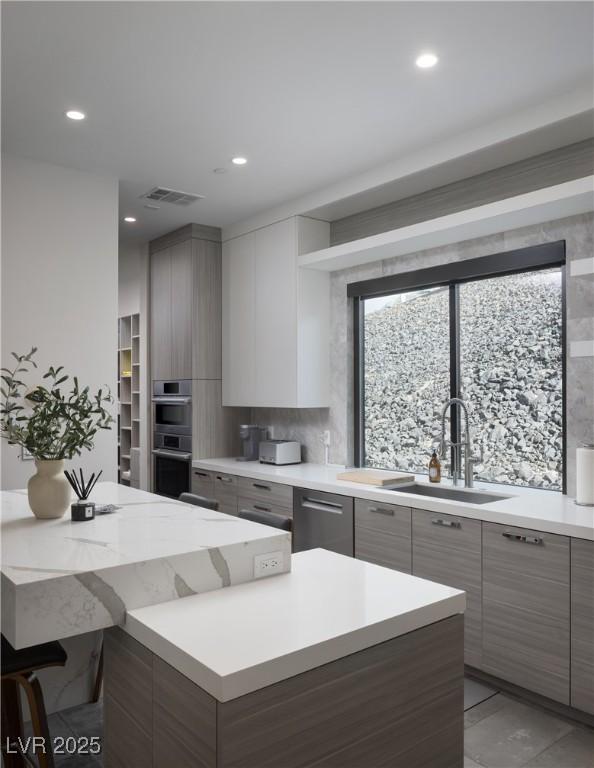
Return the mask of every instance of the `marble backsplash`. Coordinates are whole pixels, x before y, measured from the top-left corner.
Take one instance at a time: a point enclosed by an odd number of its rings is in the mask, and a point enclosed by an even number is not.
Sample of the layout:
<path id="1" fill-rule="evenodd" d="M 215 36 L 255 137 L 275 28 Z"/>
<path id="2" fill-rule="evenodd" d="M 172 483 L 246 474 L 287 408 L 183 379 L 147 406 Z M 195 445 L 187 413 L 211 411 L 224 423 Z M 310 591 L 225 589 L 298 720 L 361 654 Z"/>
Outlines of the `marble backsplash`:
<path id="1" fill-rule="evenodd" d="M 299 440 L 304 445 L 304 461 L 324 462 L 324 448 L 321 437 L 323 430 L 330 430 L 331 443 L 329 457 L 330 463 L 351 464 L 353 459 L 353 343 L 352 308 L 346 294 L 346 287 L 348 283 L 464 260 L 557 240 L 565 240 L 568 265 L 574 260 L 594 258 L 594 214 L 588 213 L 446 246 L 426 250 L 331 273 L 331 400 L 329 409 L 252 409 L 252 421 L 274 427 L 274 437 Z M 594 340 L 594 273 L 572 275 L 569 265 L 566 277 L 567 330 L 567 477 L 569 495 L 575 494 L 575 449 L 580 442 L 594 442 L 594 356 L 574 357 L 569 356 L 572 341 Z"/>

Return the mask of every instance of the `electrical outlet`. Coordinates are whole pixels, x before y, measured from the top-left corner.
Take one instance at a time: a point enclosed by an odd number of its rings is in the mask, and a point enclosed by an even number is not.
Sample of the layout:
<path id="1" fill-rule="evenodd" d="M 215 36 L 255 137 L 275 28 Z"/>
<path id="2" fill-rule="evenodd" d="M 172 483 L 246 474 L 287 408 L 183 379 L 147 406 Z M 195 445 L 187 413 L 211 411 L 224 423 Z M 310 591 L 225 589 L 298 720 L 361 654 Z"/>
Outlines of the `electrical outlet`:
<path id="1" fill-rule="evenodd" d="M 326 430 L 321 433 L 321 440 L 323 445 L 326 446 L 330 446 L 330 430 Z"/>
<path id="2" fill-rule="evenodd" d="M 284 566 L 284 554 L 280 551 L 256 555 L 254 558 L 254 578 L 261 578 L 283 572 Z"/>

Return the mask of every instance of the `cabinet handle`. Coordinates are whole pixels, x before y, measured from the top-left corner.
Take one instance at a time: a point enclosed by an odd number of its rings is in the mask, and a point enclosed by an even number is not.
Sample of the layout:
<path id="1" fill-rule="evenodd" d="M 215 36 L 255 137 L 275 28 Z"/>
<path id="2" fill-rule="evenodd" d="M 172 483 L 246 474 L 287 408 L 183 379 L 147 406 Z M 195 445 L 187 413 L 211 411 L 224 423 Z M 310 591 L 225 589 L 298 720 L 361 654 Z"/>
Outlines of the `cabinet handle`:
<path id="1" fill-rule="evenodd" d="M 271 508 L 263 505 L 253 504 L 253 507 L 255 510 L 267 512 L 271 512 Z"/>
<path id="2" fill-rule="evenodd" d="M 208 479 L 208 474 L 204 472 L 202 472 L 195 470 L 194 473 L 195 476 L 206 478 Z"/>
<path id="3" fill-rule="evenodd" d="M 390 516 L 394 516 L 394 513 L 395 514 L 393 509 L 382 508 L 378 507 L 369 507 L 368 510 L 371 513 L 381 514 L 383 515 Z"/>
<path id="4" fill-rule="evenodd" d="M 322 499 L 319 499 L 312 497 L 305 496 L 301 498 L 303 503 L 315 504 L 326 507 L 330 507 L 338 509 L 342 509 L 343 505 L 340 503 L 333 502 Z"/>
<path id="5" fill-rule="evenodd" d="M 217 475 L 216 479 L 222 482 L 227 483 L 232 483 L 233 481 L 234 480 L 230 477 L 226 477 L 218 475 Z"/>
<path id="6" fill-rule="evenodd" d="M 318 511 L 336 514 L 344 514 L 343 505 L 338 503 L 318 499 L 309 497 L 302 497 L 299 506 L 302 508 L 318 510 Z"/>
<path id="7" fill-rule="evenodd" d="M 436 518 L 431 521 L 432 525 L 457 529 L 461 529 L 462 526 L 460 522 L 455 520 L 447 520 L 440 518 Z"/>
<path id="8" fill-rule="evenodd" d="M 508 531 L 502 533 L 503 537 L 513 541 L 535 545 L 543 545 L 544 543 L 542 537 L 536 536 L 529 536 L 529 535 L 513 533 Z"/>
<path id="9" fill-rule="evenodd" d="M 253 483 L 253 487 L 256 488 L 268 491 L 271 491 L 271 487 L 265 484 Z"/>

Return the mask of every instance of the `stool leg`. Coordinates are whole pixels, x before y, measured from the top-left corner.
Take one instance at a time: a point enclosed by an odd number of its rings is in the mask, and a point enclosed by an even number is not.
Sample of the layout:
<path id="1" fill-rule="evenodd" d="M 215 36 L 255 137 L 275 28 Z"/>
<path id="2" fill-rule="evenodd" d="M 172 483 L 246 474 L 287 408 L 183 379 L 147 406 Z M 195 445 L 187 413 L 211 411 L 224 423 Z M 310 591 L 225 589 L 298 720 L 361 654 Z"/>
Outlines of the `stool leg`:
<path id="1" fill-rule="evenodd" d="M 36 673 L 32 673 L 26 676 L 22 675 L 18 676 L 19 683 L 23 686 L 28 700 L 31 715 L 33 734 L 38 737 L 42 737 L 43 741 L 44 747 L 36 748 L 34 753 L 38 756 L 39 768 L 55 768 L 53 753 L 53 747 L 49 730 L 47 716 L 41 686 L 35 674 Z"/>
<path id="2" fill-rule="evenodd" d="M 25 763 L 22 755 L 7 752 L 7 740 L 14 742 L 23 737 L 23 726 L 21 704 L 18 684 L 15 680 L 8 678 L 1 681 L 1 729 L 3 765 L 7 768 L 25 768 Z"/>
<path id="3" fill-rule="evenodd" d="M 101 647 L 97 670 L 94 686 L 92 697 L 91 701 L 94 703 L 98 702 L 101 694 L 103 678 L 103 666 L 104 658 L 103 641 Z"/>

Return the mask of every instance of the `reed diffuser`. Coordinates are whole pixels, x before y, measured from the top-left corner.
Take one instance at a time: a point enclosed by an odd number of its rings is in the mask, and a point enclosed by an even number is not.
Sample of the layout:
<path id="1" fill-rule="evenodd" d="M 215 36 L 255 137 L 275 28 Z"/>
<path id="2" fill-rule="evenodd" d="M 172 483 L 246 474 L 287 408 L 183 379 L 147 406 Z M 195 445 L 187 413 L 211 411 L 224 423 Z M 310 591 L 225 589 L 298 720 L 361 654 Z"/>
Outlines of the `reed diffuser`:
<path id="1" fill-rule="evenodd" d="M 82 521 L 94 519 L 95 514 L 95 503 L 87 500 L 102 473 L 102 469 L 96 476 L 93 472 L 89 479 L 85 480 L 82 469 L 79 469 L 77 477 L 76 470 L 69 472 L 65 469 L 64 474 L 79 500 L 71 505 L 71 519 L 74 521 Z"/>

